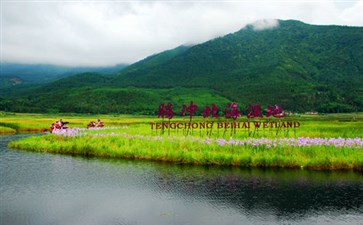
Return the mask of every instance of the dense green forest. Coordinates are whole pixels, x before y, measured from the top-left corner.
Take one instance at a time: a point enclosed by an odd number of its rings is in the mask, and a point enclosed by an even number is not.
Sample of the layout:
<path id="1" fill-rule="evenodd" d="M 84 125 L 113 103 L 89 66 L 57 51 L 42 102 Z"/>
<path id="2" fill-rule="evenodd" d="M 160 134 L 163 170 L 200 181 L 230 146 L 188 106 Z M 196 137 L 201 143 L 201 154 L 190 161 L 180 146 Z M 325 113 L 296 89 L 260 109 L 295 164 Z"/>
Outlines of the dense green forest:
<path id="1" fill-rule="evenodd" d="M 296 112 L 316 111 L 323 112 L 346 112 L 363 111 L 363 27 L 357 27 L 308 25 L 298 21 L 280 21 L 277 28 L 255 31 L 252 26 L 247 26 L 239 31 L 195 46 L 183 46 L 151 56 L 130 66 L 111 76 L 106 76 L 94 73 L 84 73 L 62 79 L 45 85 L 23 89 L 0 98 L 0 110 L 24 112 L 71 112 L 94 113 L 140 113 L 145 114 L 156 113 L 158 104 L 169 102 L 180 108 L 183 103 L 187 104 L 191 100 L 200 104 L 200 108 L 213 103 L 218 104 L 221 109 L 229 102 L 236 101 L 243 111 L 248 104 L 260 104 L 264 107 L 268 105 L 280 104 L 284 110 Z"/>

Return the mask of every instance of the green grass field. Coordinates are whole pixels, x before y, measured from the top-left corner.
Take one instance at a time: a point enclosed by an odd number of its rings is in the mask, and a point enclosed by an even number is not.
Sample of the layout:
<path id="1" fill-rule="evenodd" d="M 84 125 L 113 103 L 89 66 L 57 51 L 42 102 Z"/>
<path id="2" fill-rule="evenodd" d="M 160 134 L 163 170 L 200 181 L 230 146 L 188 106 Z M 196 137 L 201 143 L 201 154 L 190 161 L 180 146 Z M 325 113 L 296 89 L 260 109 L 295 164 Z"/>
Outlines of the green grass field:
<path id="1" fill-rule="evenodd" d="M 151 130 L 150 122 L 161 122 L 162 119 L 155 117 L 120 115 L 51 115 L 29 114 L 3 114 L 0 118 L 0 132 L 10 130 L 18 132 L 29 131 L 43 131 L 49 128 L 50 124 L 60 118 L 69 122 L 69 128 L 85 128 L 90 121 L 99 118 L 105 123 L 106 127 L 100 130 L 70 129 L 78 134 L 72 133 L 66 136 L 51 134 L 31 137 L 10 143 L 10 147 L 25 150 L 76 155 L 164 161 L 202 165 L 215 165 L 249 167 L 268 167 L 299 168 L 332 170 L 343 169 L 363 171 L 363 151 L 360 145 L 347 146 L 321 145 L 313 145 L 291 146 L 287 144 L 277 144 L 280 139 L 287 138 L 295 139 L 302 138 L 342 138 L 346 139 L 353 138 L 358 138 L 360 143 L 363 133 L 363 113 L 351 114 L 305 115 L 294 115 L 280 120 L 276 119 L 271 121 L 298 121 L 302 125 L 298 128 L 281 129 L 267 128 L 233 129 L 218 129 L 214 126 L 210 129 L 167 129 Z M 264 143 L 259 145 L 245 144 L 220 144 L 221 140 L 225 141 L 246 140 L 273 142 L 276 146 Z M 172 122 L 189 122 L 189 117 L 172 118 Z M 193 122 L 201 122 L 212 121 L 200 117 L 193 117 Z M 241 123 L 248 121 L 244 116 L 236 120 Z M 219 122 L 225 120 L 220 118 Z"/>

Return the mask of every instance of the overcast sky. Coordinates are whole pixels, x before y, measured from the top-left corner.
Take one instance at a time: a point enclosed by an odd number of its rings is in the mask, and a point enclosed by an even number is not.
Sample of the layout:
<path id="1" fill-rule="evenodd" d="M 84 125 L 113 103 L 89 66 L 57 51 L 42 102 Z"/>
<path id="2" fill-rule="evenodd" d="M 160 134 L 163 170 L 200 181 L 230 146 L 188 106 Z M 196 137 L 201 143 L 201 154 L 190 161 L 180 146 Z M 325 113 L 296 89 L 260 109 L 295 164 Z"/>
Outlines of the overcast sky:
<path id="1" fill-rule="evenodd" d="M 353 1 L 262 1 L 140 1 L 43 1 L 33 1 L 1 0 L 1 62 L 54 64 L 72 66 L 108 66 L 123 63 L 132 63 L 152 54 L 176 47 L 183 44 L 192 44 L 201 43 L 213 38 L 237 31 L 247 24 L 264 19 L 269 19 L 255 24 L 256 30 L 277 25 L 273 19 L 294 19 L 313 24 L 333 24 L 355 26 L 363 26 L 363 0 Z"/>

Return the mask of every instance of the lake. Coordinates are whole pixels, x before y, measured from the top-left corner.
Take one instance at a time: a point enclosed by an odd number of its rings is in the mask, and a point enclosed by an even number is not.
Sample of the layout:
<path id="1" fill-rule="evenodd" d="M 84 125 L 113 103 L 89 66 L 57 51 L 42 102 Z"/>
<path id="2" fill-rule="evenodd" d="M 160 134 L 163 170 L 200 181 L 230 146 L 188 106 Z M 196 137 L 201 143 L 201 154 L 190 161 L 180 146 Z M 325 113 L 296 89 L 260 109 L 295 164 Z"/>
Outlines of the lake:
<path id="1" fill-rule="evenodd" d="M 25 137 L 30 134 L 0 136 L 0 174 L 1 184 L 0 221 L 2 225 L 21 225 L 25 224 L 36 225 L 119 225 L 123 224 L 136 225 L 184 225 L 257 224 L 363 224 L 363 175 L 355 172 L 332 172 L 273 169 L 249 169 L 178 165 L 145 161 L 87 158 L 13 150 L 6 147 L 9 141 Z"/>

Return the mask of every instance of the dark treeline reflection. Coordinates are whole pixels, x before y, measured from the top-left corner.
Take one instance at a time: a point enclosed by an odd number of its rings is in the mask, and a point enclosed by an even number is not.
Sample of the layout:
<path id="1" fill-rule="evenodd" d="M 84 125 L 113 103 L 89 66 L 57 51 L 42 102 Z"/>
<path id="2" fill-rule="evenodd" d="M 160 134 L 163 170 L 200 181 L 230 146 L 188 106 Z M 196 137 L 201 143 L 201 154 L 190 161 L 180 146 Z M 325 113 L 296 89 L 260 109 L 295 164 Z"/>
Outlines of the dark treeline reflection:
<path id="1" fill-rule="evenodd" d="M 314 210 L 314 212 L 327 210 L 332 211 L 352 210 L 357 212 L 362 211 L 363 205 L 363 177 L 361 174 L 349 172 L 329 172 L 297 170 L 273 170 L 220 168 L 184 166 L 176 166 L 164 165 L 158 167 L 159 173 L 154 179 L 157 186 L 161 191 L 175 193 L 192 200 L 202 198 L 210 203 L 225 206 L 232 207 L 252 213 L 256 211 L 266 210 L 273 211 L 275 215 L 285 217 L 294 216 L 298 215 L 303 216 Z"/>

